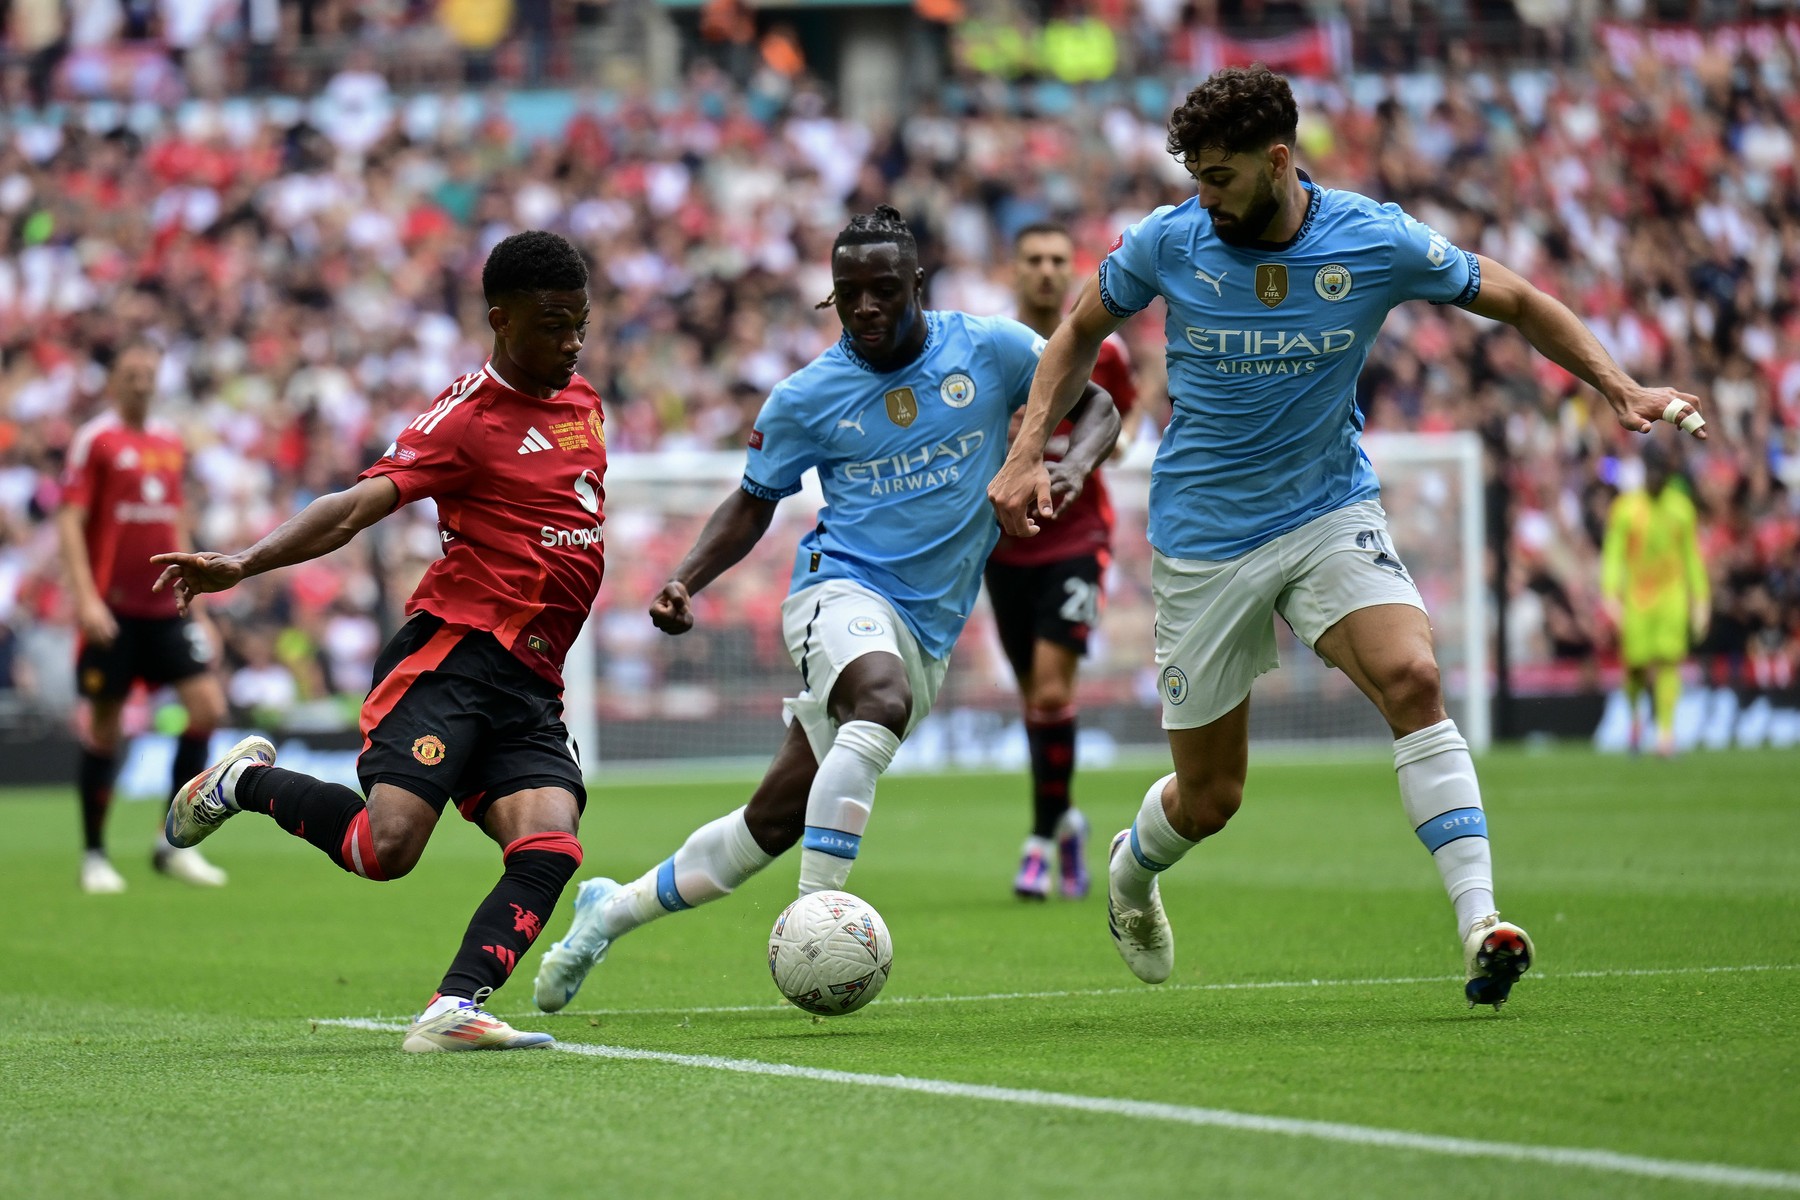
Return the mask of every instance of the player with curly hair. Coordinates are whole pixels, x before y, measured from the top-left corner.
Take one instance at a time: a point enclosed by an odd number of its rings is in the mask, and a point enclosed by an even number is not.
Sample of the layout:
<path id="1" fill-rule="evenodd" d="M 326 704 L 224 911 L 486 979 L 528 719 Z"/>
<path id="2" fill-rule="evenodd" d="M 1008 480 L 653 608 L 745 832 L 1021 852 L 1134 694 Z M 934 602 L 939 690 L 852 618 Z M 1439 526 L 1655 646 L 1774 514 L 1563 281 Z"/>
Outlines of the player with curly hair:
<path id="1" fill-rule="evenodd" d="M 1135 822 L 1112 840 L 1108 921 L 1118 951 L 1139 979 L 1160 983 L 1173 970 L 1173 935 L 1159 896 L 1158 875 L 1223 828 L 1242 802 L 1248 758 L 1249 696 L 1256 676 L 1277 666 L 1274 615 L 1374 701 L 1392 730 L 1399 791 L 1409 823 L 1433 856 L 1454 908 L 1465 955 L 1467 1001 L 1499 1007 L 1532 959 L 1530 938 L 1496 912 L 1485 815 L 1470 749 L 1447 714 L 1424 603 L 1390 539 L 1376 475 L 1361 448 L 1355 381 L 1390 308 L 1414 298 L 1452 305 L 1514 325 L 1535 348 L 1603 393 L 1625 428 L 1646 434 L 1659 419 L 1704 438 L 1696 397 L 1632 380 L 1569 309 L 1496 262 L 1465 250 L 1393 205 L 1316 184 L 1294 161 L 1299 111 L 1287 81 L 1261 66 L 1219 71 L 1195 88 L 1170 118 L 1169 149 L 1196 180 L 1196 195 L 1133 224 L 1112 247 L 1043 354 L 1022 430 L 989 492 L 1008 534 L 1033 536 L 1049 510 L 1050 478 L 1042 462 L 1046 440 L 1093 370 L 1103 339 L 1159 296 L 1167 302 L 1169 390 L 1174 413 L 1153 467 L 1148 520 L 1163 714 L 1176 770 L 1147 789 Z"/>
<path id="2" fill-rule="evenodd" d="M 562 718 L 562 663 L 596 598 L 603 572 L 601 525 L 606 452 L 599 396 L 575 370 L 588 323 L 587 268 L 576 248 L 556 234 L 529 230 L 497 243 L 481 276 L 495 342 L 485 366 L 456 380 L 407 426 L 354 487 L 322 498 L 239 554 L 165 554 L 158 588 L 172 584 L 184 609 L 194 595 L 226 590 L 245 578 L 326 555 L 405 504 L 428 496 L 436 501 L 444 556 L 429 568 L 407 604 L 409 619 L 380 655 L 359 723 L 365 740 L 357 770 L 366 794 L 274 766 L 275 746 L 261 735 L 247 738 L 176 794 L 166 834 L 176 846 L 193 846 L 238 812 L 263 813 L 353 874 L 374 881 L 397 879 L 412 869 L 448 803 L 502 847 L 504 874 L 473 916 L 445 977 L 401 1044 L 408 1051 L 530 1048 L 553 1042 L 548 1034 L 519 1032 L 481 1007 L 528 950 L 582 859 L 576 835 L 586 793 Z"/>

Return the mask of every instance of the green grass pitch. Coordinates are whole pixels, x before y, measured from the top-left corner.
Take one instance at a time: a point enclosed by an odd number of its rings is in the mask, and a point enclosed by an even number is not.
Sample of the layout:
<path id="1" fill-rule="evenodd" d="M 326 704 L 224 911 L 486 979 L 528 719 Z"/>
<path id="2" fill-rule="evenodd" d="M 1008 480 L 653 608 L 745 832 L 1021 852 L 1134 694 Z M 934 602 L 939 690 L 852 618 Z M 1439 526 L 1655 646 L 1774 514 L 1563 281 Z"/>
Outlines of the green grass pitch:
<path id="1" fill-rule="evenodd" d="M 1534 933 L 1540 961 L 1503 1012 L 1465 1008 L 1451 918 L 1430 860 L 1406 828 L 1388 764 L 1255 764 L 1239 820 L 1164 878 L 1179 956 L 1170 986 L 1138 986 L 1108 943 L 1102 897 L 1027 907 L 1009 894 L 1028 803 L 1021 777 L 903 777 L 885 781 L 852 888 L 882 909 L 898 947 L 885 995 L 860 1015 L 822 1022 L 780 1005 L 765 969 L 766 932 L 792 891 L 797 862 L 785 859 L 730 899 L 623 939 L 565 1015 L 530 1016 L 535 951 L 492 1005 L 517 1023 L 577 1043 L 1343 1124 L 1349 1139 L 1184 1121 L 1120 1105 L 1096 1111 L 1025 1102 L 1015 1092 L 903 1091 L 844 1079 L 735 1073 L 689 1063 L 556 1053 L 403 1056 L 396 1033 L 314 1023 L 317 1018 L 405 1019 L 432 991 L 472 907 L 499 870 L 496 849 L 451 815 L 411 878 L 378 886 L 347 876 L 263 818 L 239 817 L 206 847 L 233 880 L 217 893 L 186 889 L 149 871 L 150 805 L 123 806 L 113 817 L 113 856 L 132 886 L 118 898 L 78 893 L 76 805 L 60 790 L 0 795 L 0 1197 L 765 1196 L 1649 1197 L 1800 1192 L 1800 756 L 1778 752 L 1696 755 L 1673 762 L 1499 752 L 1482 763 L 1503 911 Z M 596 788 L 583 834 L 586 874 L 636 875 L 670 851 L 693 826 L 741 802 L 746 785 L 710 781 Z M 1368 1131 L 1422 1134 L 1756 1170 L 1716 1181 L 1594 1162 L 1447 1154 Z M 1154 773 L 1089 771 L 1076 784 L 1096 827 L 1094 866 Z M 539 948 L 567 927 L 564 902 Z"/>

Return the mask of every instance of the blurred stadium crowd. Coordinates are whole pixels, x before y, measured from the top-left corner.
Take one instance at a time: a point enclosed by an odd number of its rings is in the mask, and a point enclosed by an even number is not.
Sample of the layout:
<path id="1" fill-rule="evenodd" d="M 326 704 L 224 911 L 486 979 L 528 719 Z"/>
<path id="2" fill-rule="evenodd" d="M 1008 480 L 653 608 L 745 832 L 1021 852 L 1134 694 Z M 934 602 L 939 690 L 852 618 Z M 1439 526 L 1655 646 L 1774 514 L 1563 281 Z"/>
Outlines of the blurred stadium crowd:
<path id="1" fill-rule="evenodd" d="M 0 689 L 18 709 L 67 707 L 72 619 L 49 521 L 71 432 L 96 411 L 111 349 L 138 332 L 165 344 L 161 411 L 183 429 L 192 453 L 196 540 L 205 548 L 240 548 L 318 494 L 345 485 L 455 375 L 479 365 L 489 344 L 477 278 L 487 248 L 521 227 L 565 231 L 592 257 L 595 322 L 581 368 L 607 399 L 612 453 L 739 448 L 767 388 L 834 340 L 827 251 L 848 213 L 892 201 L 918 230 L 934 306 L 998 313 L 1011 307 L 1007 259 L 1013 231 L 1047 217 L 1070 225 L 1086 273 L 1124 225 L 1189 190 L 1163 145 L 1171 88 L 1067 90 L 1054 97 L 1015 84 L 954 88 L 893 124 L 840 120 L 825 90 L 800 76 L 771 103 L 700 60 L 675 94 L 581 99 L 555 137 L 520 137 L 501 99 L 396 98 L 372 57 L 352 57 L 309 104 L 206 105 L 0 125 Z M 1800 662 L 1800 193 L 1793 130 L 1800 125 L 1795 46 L 1778 41 L 1759 56 L 1710 52 L 1670 59 L 1596 53 L 1580 68 L 1302 82 L 1301 161 L 1319 181 L 1394 200 L 1462 245 L 1499 258 L 1571 303 L 1631 372 L 1703 396 L 1713 439 L 1688 451 L 1682 468 L 1701 511 L 1716 610 L 1704 656 L 1720 683 L 1788 687 Z M 1506 510 L 1489 551 L 1505 565 L 1516 688 L 1593 686 L 1613 649 L 1598 603 L 1597 549 L 1608 499 L 1638 472 L 1632 440 L 1565 373 L 1530 354 L 1517 335 L 1454 310 L 1411 306 L 1396 312 L 1360 388 L 1371 430 L 1479 430 Z M 323 562 L 254 580 L 211 608 L 224 634 L 233 704 L 266 717 L 362 694 L 382 633 L 438 543 L 427 505 Z M 610 555 L 606 603 L 636 611 L 684 546 L 651 544 Z M 1146 414 L 1132 436 L 1153 443 L 1163 396 L 1160 319 L 1129 326 Z M 733 609 L 768 626 L 786 574 L 768 573 L 766 602 Z"/>

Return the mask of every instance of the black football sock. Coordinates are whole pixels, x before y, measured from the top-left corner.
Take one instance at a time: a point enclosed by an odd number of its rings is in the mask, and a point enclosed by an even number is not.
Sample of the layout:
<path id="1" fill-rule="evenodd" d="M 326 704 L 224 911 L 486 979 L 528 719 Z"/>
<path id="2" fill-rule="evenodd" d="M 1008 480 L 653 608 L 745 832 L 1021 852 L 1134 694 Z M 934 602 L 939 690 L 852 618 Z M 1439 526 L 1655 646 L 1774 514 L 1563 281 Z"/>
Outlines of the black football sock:
<path id="1" fill-rule="evenodd" d="M 1075 765 L 1076 717 L 1074 707 L 1048 714 L 1029 713 L 1026 720 L 1032 771 L 1034 814 L 1033 836 L 1046 839 L 1055 838 L 1058 821 L 1071 806 L 1070 787 Z"/>
<path id="2" fill-rule="evenodd" d="M 345 870 L 379 882 L 388 878 L 375 857 L 364 798 L 350 788 L 277 767 L 252 766 L 244 771 L 235 788 L 235 799 L 241 811 L 266 813 L 284 830 L 313 844 Z"/>
<path id="3" fill-rule="evenodd" d="M 174 796 L 187 782 L 208 768 L 208 750 L 211 734 L 191 731 L 178 736 L 171 771 L 170 797 Z"/>
<path id="4" fill-rule="evenodd" d="M 503 851 L 505 870 L 499 882 L 476 910 L 456 955 L 439 988 L 439 995 L 471 999 L 502 986 L 542 929 L 564 887 L 582 862 L 581 845 L 574 835 L 560 832 L 530 835 L 510 843 Z"/>
<path id="5" fill-rule="evenodd" d="M 103 851 L 105 822 L 110 808 L 118 762 L 116 755 L 102 755 L 84 746 L 79 757 L 77 786 L 81 810 L 85 849 L 90 852 Z"/>

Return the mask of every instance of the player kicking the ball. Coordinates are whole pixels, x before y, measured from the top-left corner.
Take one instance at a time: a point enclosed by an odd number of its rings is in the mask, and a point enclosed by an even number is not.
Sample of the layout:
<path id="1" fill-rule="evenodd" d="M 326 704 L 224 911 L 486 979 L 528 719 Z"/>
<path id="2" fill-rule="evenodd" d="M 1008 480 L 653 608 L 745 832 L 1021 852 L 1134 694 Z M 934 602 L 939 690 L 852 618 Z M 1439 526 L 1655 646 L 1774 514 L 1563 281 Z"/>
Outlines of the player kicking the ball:
<path id="1" fill-rule="evenodd" d="M 1424 603 L 1389 539 L 1376 476 L 1359 445 L 1362 418 L 1354 402 L 1356 377 L 1389 309 L 1412 298 L 1457 305 L 1515 326 L 1540 351 L 1602 392 L 1626 428 L 1646 433 L 1659 418 L 1704 438 L 1694 396 L 1633 382 L 1569 310 L 1496 262 L 1462 250 L 1394 206 L 1314 184 L 1293 162 L 1298 112 L 1288 83 L 1263 67 L 1219 71 L 1192 91 L 1172 116 L 1169 148 L 1197 180 L 1198 196 L 1156 211 L 1121 236 L 1044 352 L 1020 435 L 989 493 L 1008 533 L 1029 537 L 1048 511 L 1049 481 L 1041 457 L 1048 435 L 1079 394 L 1105 337 L 1160 295 L 1168 303 L 1168 358 L 1173 416 L 1154 465 L 1148 513 L 1163 712 L 1176 770 L 1149 788 L 1135 822 L 1112 841 L 1108 917 L 1118 951 L 1140 980 L 1161 983 L 1173 970 L 1173 936 L 1158 894 L 1157 876 L 1223 827 L 1241 804 L 1247 766 L 1249 693 L 1255 676 L 1277 665 L 1272 616 L 1278 612 L 1306 644 L 1347 674 L 1377 706 L 1393 731 L 1399 789 L 1408 820 L 1437 862 L 1463 937 L 1469 1003 L 1500 1005 L 1533 959 L 1530 938 L 1496 912 L 1485 817 L 1470 752 L 1445 710 Z"/>
<path id="2" fill-rule="evenodd" d="M 546 1012 L 563 1009 L 615 939 L 651 920 L 724 897 L 799 841 L 801 894 L 843 888 L 857 856 L 880 777 L 907 735 L 929 711 L 946 672 L 948 656 L 978 595 L 982 564 L 999 535 L 983 490 L 1003 458 L 1011 415 L 1025 403 L 1043 340 L 1017 321 L 923 310 L 916 241 L 897 210 L 881 205 L 873 215 L 855 217 L 835 240 L 831 263 L 835 306 L 845 332 L 837 345 L 775 387 L 754 425 L 742 486 L 721 504 L 650 610 L 663 632 L 681 634 L 693 624 L 691 597 L 744 557 L 767 530 L 780 500 L 799 491 L 805 470 L 817 468 L 826 501 L 816 528 L 801 539 L 782 621 L 786 645 L 801 674 L 801 693 L 785 702 L 790 730 L 748 804 L 696 830 L 672 856 L 629 885 L 591 878 L 578 891 L 572 930 L 544 955 L 535 983 L 535 1000 Z M 1090 383 L 1071 401 L 1076 417 L 1065 464 L 1081 478 L 1109 453 L 1118 435 L 1119 417 L 1105 392 Z M 1071 493 L 1058 487 L 1053 508 Z"/>
<path id="3" fill-rule="evenodd" d="M 575 247 L 557 235 L 533 230 L 502 239 L 487 258 L 481 279 L 495 336 L 491 360 L 451 385 L 348 490 L 321 498 L 241 554 L 168 554 L 157 556 L 184 607 L 195 594 L 227 590 L 241 579 L 325 555 L 406 503 L 429 496 L 437 503 L 444 556 L 430 567 L 407 605 L 410 618 L 380 655 L 360 722 L 366 741 L 357 768 L 368 799 L 345 787 L 274 767 L 275 749 L 264 737 L 249 737 L 177 793 L 166 833 L 176 846 L 193 846 L 239 811 L 266 814 L 350 873 L 379 882 L 411 871 L 448 802 L 502 847 L 504 875 L 475 913 L 447 974 L 401 1044 L 408 1051 L 529 1048 L 553 1042 L 548 1034 L 519 1032 L 481 1008 L 533 943 L 582 857 L 576 833 L 586 794 L 562 719 L 561 668 L 567 650 L 590 612 L 602 578 L 601 506 L 606 459 L 599 397 L 574 370 L 588 321 L 587 270 Z"/>

